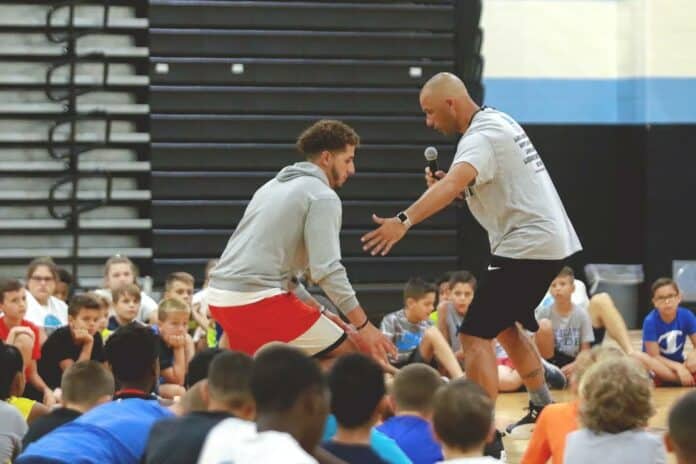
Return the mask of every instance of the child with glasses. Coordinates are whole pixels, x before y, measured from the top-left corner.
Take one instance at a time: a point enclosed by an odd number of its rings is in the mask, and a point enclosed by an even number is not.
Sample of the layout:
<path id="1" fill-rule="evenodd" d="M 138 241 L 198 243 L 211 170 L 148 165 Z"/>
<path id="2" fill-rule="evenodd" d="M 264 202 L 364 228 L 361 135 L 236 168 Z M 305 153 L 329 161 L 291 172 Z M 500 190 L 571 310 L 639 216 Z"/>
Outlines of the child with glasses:
<path id="1" fill-rule="evenodd" d="M 27 292 L 26 296 L 27 302 L 26 319 L 42 329 L 40 341 L 43 346 L 47 336 L 57 329 L 68 324 L 68 311 L 66 303 L 54 296 L 58 279 L 57 267 L 50 257 L 41 257 L 33 260 L 28 266 L 26 277 Z"/>
<path id="2" fill-rule="evenodd" d="M 682 295 L 675 281 L 669 278 L 660 278 L 655 281 L 651 287 L 652 301 L 655 307 L 644 319 L 643 328 L 643 352 L 634 354 L 645 366 L 653 372 L 656 384 L 691 386 L 696 385 L 696 351 L 692 351 L 685 356 L 684 350 L 686 338 L 690 338 L 692 345 L 696 345 L 696 316 L 688 309 L 680 306 Z"/>

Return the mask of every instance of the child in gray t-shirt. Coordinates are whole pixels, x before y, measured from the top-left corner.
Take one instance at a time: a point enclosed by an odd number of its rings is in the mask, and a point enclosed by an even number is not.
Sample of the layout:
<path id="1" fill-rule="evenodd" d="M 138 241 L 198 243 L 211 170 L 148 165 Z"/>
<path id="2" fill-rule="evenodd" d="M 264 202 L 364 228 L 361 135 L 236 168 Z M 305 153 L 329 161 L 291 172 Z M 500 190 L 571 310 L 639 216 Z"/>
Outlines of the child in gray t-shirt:
<path id="1" fill-rule="evenodd" d="M 435 361 L 444 368 L 451 378 L 457 378 L 463 376 L 463 372 L 455 356 L 447 342 L 440 332 L 429 319 L 430 314 L 434 311 L 434 306 L 436 291 L 435 287 L 419 278 L 411 278 L 404 287 L 404 308 L 400 310 L 385 315 L 379 328 L 395 345 L 398 351 L 397 357 L 390 359 L 391 364 L 397 368 L 416 362 L 430 364 Z"/>
<path id="2" fill-rule="evenodd" d="M 579 417 L 582 428 L 567 435 L 563 462 L 567 464 L 602 463 L 660 464 L 666 463 L 666 453 L 660 436 L 645 430 L 649 419 L 655 413 L 651 398 L 652 381 L 641 366 L 630 357 L 617 357 L 603 360 L 589 368 L 581 380 L 579 390 L 580 402 Z"/>
<path id="3" fill-rule="evenodd" d="M 590 349 L 594 337 L 590 316 L 585 310 L 572 303 L 571 298 L 574 288 L 574 275 L 572 269 L 564 267 L 556 278 L 551 282 L 550 292 L 554 298 L 554 302 L 552 306 L 540 308 L 535 315 L 540 327 L 535 337 L 535 341 L 542 357 L 559 367 L 568 375 L 572 372 L 575 358 L 581 350 Z"/>

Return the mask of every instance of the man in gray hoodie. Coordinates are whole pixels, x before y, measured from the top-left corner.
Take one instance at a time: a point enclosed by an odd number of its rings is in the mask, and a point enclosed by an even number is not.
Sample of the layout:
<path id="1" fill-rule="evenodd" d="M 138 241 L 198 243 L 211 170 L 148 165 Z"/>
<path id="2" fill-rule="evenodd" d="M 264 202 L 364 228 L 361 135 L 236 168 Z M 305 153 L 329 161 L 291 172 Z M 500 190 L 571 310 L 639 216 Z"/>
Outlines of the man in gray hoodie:
<path id="1" fill-rule="evenodd" d="M 256 191 L 211 276 L 206 298 L 213 317 L 222 326 L 228 338 L 230 348 L 252 354 L 266 343 L 278 341 L 290 344 L 315 357 L 333 357 L 357 350 L 356 340 L 379 361 L 387 362 L 387 354 L 396 354 L 396 348 L 368 319 L 357 299 L 341 260 L 339 236 L 342 219 L 342 203 L 336 192 L 355 172 L 354 159 L 359 137 L 353 129 L 340 121 L 321 120 L 305 130 L 297 140 L 297 148 L 306 160 L 286 167 Z M 348 319 L 354 328 L 350 328 L 319 304 L 298 281 L 303 276 L 320 286 L 331 300 Z M 354 335 L 349 338 L 346 331 Z"/>

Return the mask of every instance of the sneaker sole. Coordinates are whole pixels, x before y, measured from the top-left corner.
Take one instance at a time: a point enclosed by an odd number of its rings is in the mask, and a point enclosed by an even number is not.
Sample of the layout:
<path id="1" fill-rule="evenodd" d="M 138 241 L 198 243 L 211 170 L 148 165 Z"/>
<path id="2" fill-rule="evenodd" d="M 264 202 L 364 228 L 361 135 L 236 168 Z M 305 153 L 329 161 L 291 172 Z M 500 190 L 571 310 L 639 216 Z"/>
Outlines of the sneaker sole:
<path id="1" fill-rule="evenodd" d="M 513 439 L 518 440 L 527 440 L 531 438 L 532 433 L 534 429 L 535 424 L 526 424 L 524 425 L 520 425 L 516 427 L 509 431 L 506 430 L 508 436 Z"/>

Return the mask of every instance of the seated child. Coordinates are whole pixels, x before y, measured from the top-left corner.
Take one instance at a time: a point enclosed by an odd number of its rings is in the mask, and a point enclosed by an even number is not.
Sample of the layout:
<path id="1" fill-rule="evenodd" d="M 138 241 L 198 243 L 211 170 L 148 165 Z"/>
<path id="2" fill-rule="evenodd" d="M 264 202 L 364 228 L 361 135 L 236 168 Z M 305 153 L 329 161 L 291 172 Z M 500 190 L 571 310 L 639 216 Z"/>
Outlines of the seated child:
<path id="1" fill-rule="evenodd" d="M 569 434 L 566 441 L 564 459 L 565 464 L 604 462 L 610 463 L 621 462 L 636 464 L 653 464 L 666 462 L 666 453 L 660 437 L 645 430 L 649 419 L 655 412 L 651 399 L 652 382 L 642 367 L 635 360 L 625 357 L 602 360 L 590 368 L 584 375 L 579 386 L 580 404 L 579 409 L 582 428 Z"/>
<path id="2" fill-rule="evenodd" d="M 438 305 L 438 327 L 459 360 L 463 363 L 463 355 L 459 338 L 459 329 L 469 308 L 473 300 L 477 283 L 476 278 L 468 271 L 463 270 L 455 272 L 450 275 L 448 299 Z"/>
<path id="3" fill-rule="evenodd" d="M 107 327 L 110 314 L 110 310 L 111 304 L 109 299 L 102 295 L 98 293 L 94 292 L 88 292 L 87 294 L 97 301 L 101 309 L 100 317 L 97 323 L 97 330 L 100 334 L 104 345 L 109 336 L 112 332 Z"/>
<path id="4" fill-rule="evenodd" d="M 471 381 L 462 379 L 458 379 L 442 387 L 437 391 L 433 403 L 433 422 L 435 437 L 441 444 L 445 458 L 443 462 L 480 464 L 502 462 L 492 457 L 483 457 L 486 443 L 491 440 L 496 432 L 494 421 L 494 409 L 492 401 L 484 391 L 478 385 Z"/>
<path id="5" fill-rule="evenodd" d="M 191 310 L 191 318 L 188 325 L 188 332 L 194 335 L 199 327 L 198 315 L 193 306 L 193 296 L 195 280 L 191 274 L 184 272 L 173 272 L 166 276 L 165 283 L 165 289 L 162 300 L 172 298 L 177 299 L 185 303 Z M 202 346 L 199 348 L 203 349 L 207 346 Z"/>
<path id="6" fill-rule="evenodd" d="M 652 286 L 652 300 L 655 307 L 644 319 L 643 328 L 643 347 L 644 353 L 634 353 L 635 357 L 642 361 L 643 365 L 654 373 L 656 384 L 664 383 L 673 385 L 692 386 L 696 385 L 696 349 L 685 356 L 684 349 L 687 336 L 691 339 L 692 345 L 696 346 L 696 316 L 688 309 L 679 306 L 681 299 L 681 293 L 676 283 L 670 278 L 659 278 Z"/>
<path id="7" fill-rule="evenodd" d="M 576 278 L 573 279 L 574 290 L 571 296 L 571 302 L 575 305 L 583 309 L 589 314 L 595 339 L 592 345 L 602 343 L 606 334 L 616 342 L 626 354 L 630 354 L 634 351 L 631 343 L 626 324 L 621 314 L 617 308 L 611 296 L 607 292 L 594 293 L 591 298 L 588 298 L 587 290 L 584 282 Z M 548 290 L 540 305 L 535 310 L 536 314 L 543 309 L 552 306 L 554 302 L 554 298 Z"/>
<path id="8" fill-rule="evenodd" d="M 18 280 L 10 279 L 0 279 L 0 310 L 3 314 L 0 318 L 0 339 L 6 343 L 15 346 L 22 354 L 24 370 L 24 378 L 35 390 L 39 394 L 38 398 L 43 398 L 43 402 L 49 407 L 56 403 L 56 399 L 52 389 L 44 381 L 37 370 L 37 361 L 41 356 L 40 340 L 41 338 L 38 327 L 24 318 L 27 310 L 26 301 L 26 291 Z M 16 394 L 23 395 L 24 388 Z"/>
<path id="9" fill-rule="evenodd" d="M 111 299 L 113 290 L 125 284 L 133 284 L 137 285 L 138 268 L 128 257 L 120 255 L 114 255 L 107 260 L 104 267 L 104 288 L 94 290 L 94 292 L 102 295 Z M 145 324 L 152 324 L 156 323 L 156 314 L 157 304 L 147 293 L 140 291 L 139 304 L 137 312 L 137 320 Z"/>
<path id="10" fill-rule="evenodd" d="M 104 362 L 103 342 L 100 334 L 97 330 L 97 325 L 102 313 L 99 303 L 88 294 L 80 294 L 71 298 L 68 308 L 68 325 L 57 329 L 49 336 L 42 348 L 42 356 L 38 363 L 39 372 L 49 387 L 54 389 L 60 386 L 63 372 L 74 363 L 80 361 L 93 360 L 99 362 Z"/>
<path id="11" fill-rule="evenodd" d="M 15 407 L 7 403 L 4 399 L 10 396 L 11 381 L 15 378 L 17 373 L 21 373 L 23 366 L 21 355 L 14 346 L 7 350 L 5 344 L 0 341 L 0 372 L 4 374 L 0 378 L 0 462 L 5 463 L 12 462 L 22 449 L 22 438 L 25 434 L 28 427 L 26 421 Z"/>
<path id="12" fill-rule="evenodd" d="M 549 307 L 545 307 L 536 313 L 536 317 L 539 323 L 539 331 L 535 334 L 534 339 L 541 356 L 562 369 L 563 373 L 568 377 L 573 371 L 575 358 L 581 350 L 589 350 L 594 339 L 590 318 L 586 311 L 571 302 L 571 296 L 574 290 L 574 274 L 571 268 L 564 267 L 550 285 L 550 291 L 554 299 L 554 304 Z"/>
<path id="13" fill-rule="evenodd" d="M 212 259 L 207 262 L 205 269 L 205 278 L 202 289 L 195 293 L 192 298 L 192 316 L 198 322 L 199 327 L 194 335 L 194 341 L 197 345 L 197 350 L 201 350 L 206 347 L 211 348 L 218 346 L 218 341 L 221 335 L 221 328 L 217 326 L 210 313 L 207 301 L 207 290 L 210 274 L 218 262 L 218 259 Z"/>
<path id="14" fill-rule="evenodd" d="M 693 420 L 696 415 L 696 391 L 691 391 L 678 400 L 671 408 L 668 419 L 668 431 L 665 437 L 665 442 L 667 450 L 675 454 L 677 459 L 677 464 L 691 464 L 696 462 L 696 433 L 696 421 Z"/>
<path id="15" fill-rule="evenodd" d="M 119 328 L 137 320 L 138 314 L 141 304 L 141 290 L 136 284 L 128 283 L 117 287 L 111 292 L 112 299 L 112 303 L 114 314 L 109 317 L 107 325 L 107 329 L 112 332 Z"/>
<path id="16" fill-rule="evenodd" d="M 105 357 L 116 382 L 122 389 L 113 395 L 118 400 L 104 403 L 75 419 L 55 429 L 27 447 L 14 464 L 57 463 L 68 464 L 78 462 L 86 464 L 116 463 L 123 464 L 139 464 L 144 453 L 147 437 L 152 426 L 158 420 L 172 416 L 172 412 L 162 406 L 150 393 L 156 387 L 158 368 L 158 339 L 151 328 L 133 323 L 119 329 L 111 335 L 105 346 Z"/>
<path id="17" fill-rule="evenodd" d="M 192 306 L 193 293 L 195 280 L 191 274 L 184 272 L 174 272 L 166 276 L 165 283 L 165 291 L 162 299 L 176 298 L 185 303 L 190 307 Z"/>
<path id="18" fill-rule="evenodd" d="M 44 416 L 33 422 L 23 440 L 23 448 L 60 426 L 75 419 L 84 413 L 101 404 L 111 400 L 115 389 L 113 376 L 110 371 L 99 362 L 90 360 L 82 360 L 72 364 L 65 369 L 61 382 L 61 407 L 53 410 L 48 415 Z M 80 295 L 71 299 L 71 305 Z"/>
<path id="19" fill-rule="evenodd" d="M 431 435 L 433 399 L 436 391 L 444 382 L 438 372 L 429 366 L 422 364 L 413 364 L 405 367 L 397 373 L 391 386 L 391 391 L 390 395 L 395 415 L 376 428 L 395 441 L 411 460 L 415 464 L 429 464 L 443 460 L 441 445 Z"/>
<path id="20" fill-rule="evenodd" d="M 255 405 L 251 391 L 250 382 L 254 360 L 244 353 L 227 350 L 216 355 L 210 364 L 209 374 L 206 381 L 198 384 L 206 400 L 207 410 L 189 412 L 180 417 L 162 420 L 155 424 L 150 433 L 143 464 L 187 464 L 197 462 L 208 432 L 223 420 L 232 417 L 253 421 L 255 414 Z M 190 389 L 184 399 L 191 393 Z"/>
<path id="21" fill-rule="evenodd" d="M 2 361 L 0 373 L 0 400 L 3 401 L 16 409 L 27 424 L 31 424 L 37 419 L 49 413 L 49 409 L 41 403 L 27 398 L 21 397 L 25 387 L 25 380 L 23 370 L 23 362 L 21 352 L 14 346 L 0 342 L 0 360 Z"/>
<path id="22" fill-rule="evenodd" d="M 521 464 L 546 464 L 550 457 L 552 464 L 562 464 L 567 434 L 578 429 L 578 399 L 572 401 L 547 405 L 540 414 L 533 429 L 531 438 L 522 458 Z M 591 350 L 582 352 L 577 356 L 576 367 L 570 379 L 570 388 L 573 394 L 577 397 L 578 387 L 586 371 L 599 361 L 624 356 L 623 352 L 617 348 L 609 347 L 595 346 Z"/>
<path id="23" fill-rule="evenodd" d="M 449 282 L 452 274 L 451 270 L 443 274 L 437 279 L 435 283 L 437 291 L 436 307 L 436 311 L 432 312 L 430 317 L 431 321 L 439 328 L 439 319 L 440 307 L 446 305 L 450 300 L 450 287 Z"/>
<path id="24" fill-rule="evenodd" d="M 385 399 L 385 388 L 383 372 L 380 366 L 373 360 L 361 354 L 355 353 L 338 358 L 332 367 L 328 377 L 328 381 L 331 394 L 331 410 L 338 424 L 337 434 L 321 446 L 337 457 L 351 464 L 383 464 L 387 463 L 370 447 L 370 437 L 371 429 L 379 420 L 382 403 Z"/>
<path id="25" fill-rule="evenodd" d="M 397 368 L 413 363 L 418 362 L 429 364 L 436 360 L 452 378 L 457 378 L 463 375 L 460 365 L 448 344 L 440 332 L 429 319 L 429 315 L 433 311 L 436 291 L 433 285 L 427 283 L 419 278 L 411 278 L 404 287 L 404 308 L 384 316 L 380 327 L 382 332 L 391 339 L 398 349 L 397 358 L 389 361 Z"/>
<path id="26" fill-rule="evenodd" d="M 187 366 L 194 353 L 193 342 L 187 331 L 190 314 L 190 307 L 178 299 L 169 298 L 162 301 L 158 308 L 158 316 L 159 322 L 158 327 L 160 346 L 159 360 L 160 364 L 160 378 L 159 394 L 167 399 L 182 395 L 186 392 L 183 386 L 185 381 Z"/>

